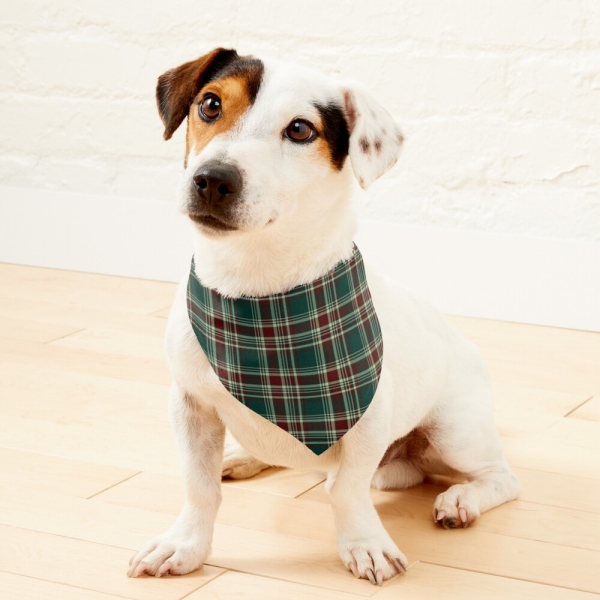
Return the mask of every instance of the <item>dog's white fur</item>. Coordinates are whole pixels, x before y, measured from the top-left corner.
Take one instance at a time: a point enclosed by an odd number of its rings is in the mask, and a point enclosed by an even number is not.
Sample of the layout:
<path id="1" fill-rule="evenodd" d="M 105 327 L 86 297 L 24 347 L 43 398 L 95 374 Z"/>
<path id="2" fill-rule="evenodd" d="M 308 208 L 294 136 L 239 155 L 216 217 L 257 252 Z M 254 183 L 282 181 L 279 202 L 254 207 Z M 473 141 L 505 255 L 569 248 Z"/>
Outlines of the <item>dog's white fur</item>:
<path id="1" fill-rule="evenodd" d="M 370 499 L 369 487 L 402 488 L 419 483 L 427 472 L 453 471 L 463 474 L 465 483 L 454 485 L 436 498 L 433 518 L 443 524 L 467 526 L 484 511 L 518 496 L 519 484 L 504 459 L 500 439 L 493 424 L 491 391 L 478 348 L 455 333 L 435 310 L 385 280 L 367 265 L 367 276 L 384 337 L 383 369 L 377 392 L 364 417 L 336 444 L 319 457 L 286 432 L 249 410 L 226 391 L 206 359 L 191 328 L 186 305 L 187 276 L 181 283 L 169 318 L 166 343 L 173 380 L 170 396 L 170 415 L 182 458 L 187 501 L 172 528 L 152 540 L 134 557 L 128 574 L 184 574 L 201 566 L 209 554 L 215 518 L 221 500 L 220 483 L 222 472 L 233 477 L 248 477 L 271 465 L 316 469 L 328 472 L 327 488 L 332 501 L 340 555 L 345 566 L 356 575 L 378 583 L 405 569 L 407 560 L 384 529 Z M 397 160 L 402 139 L 395 123 L 371 96 L 356 85 L 335 83 L 315 71 L 266 60 L 263 81 L 255 102 L 234 129 L 213 139 L 198 154 L 190 153 L 180 195 L 180 210 L 187 212 L 193 173 L 203 162 L 214 159 L 237 164 L 244 172 L 244 190 L 237 215 L 238 232 L 216 233 L 195 224 L 196 271 L 203 283 L 231 296 L 276 294 L 321 276 L 351 253 L 356 224 L 349 200 L 352 170 L 365 188 Z M 311 145 L 294 145 L 279 134 L 296 117 L 317 121 L 314 100 L 339 102 L 353 120 L 349 159 L 341 170 L 333 169 Z M 416 462 L 400 458 L 377 468 L 389 445 L 418 428 L 426 432 L 430 446 Z M 379 152 L 364 153 L 359 144 L 360 137 L 381 142 Z M 224 451 L 225 426 L 239 443 Z"/>

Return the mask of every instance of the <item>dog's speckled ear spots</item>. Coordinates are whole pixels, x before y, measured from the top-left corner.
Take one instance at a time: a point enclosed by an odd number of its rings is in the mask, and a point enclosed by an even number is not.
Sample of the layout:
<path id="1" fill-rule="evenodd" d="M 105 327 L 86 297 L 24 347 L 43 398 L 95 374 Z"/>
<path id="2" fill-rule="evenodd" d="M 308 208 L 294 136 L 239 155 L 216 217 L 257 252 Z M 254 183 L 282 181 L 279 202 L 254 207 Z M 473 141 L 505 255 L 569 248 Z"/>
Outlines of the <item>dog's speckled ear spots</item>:
<path id="1" fill-rule="evenodd" d="M 194 60 L 168 71 L 159 77 L 156 92 L 158 111 L 165 126 L 164 139 L 169 140 L 187 115 L 190 107 L 196 95 L 203 85 L 213 74 L 222 69 L 238 58 L 237 52 L 232 49 L 217 48 L 211 52 Z"/>
<path id="2" fill-rule="evenodd" d="M 349 155 L 356 178 L 363 189 L 367 187 L 396 163 L 404 138 L 398 126 L 386 110 L 363 88 L 358 83 L 343 85 L 343 93 L 346 117 L 350 132 Z"/>

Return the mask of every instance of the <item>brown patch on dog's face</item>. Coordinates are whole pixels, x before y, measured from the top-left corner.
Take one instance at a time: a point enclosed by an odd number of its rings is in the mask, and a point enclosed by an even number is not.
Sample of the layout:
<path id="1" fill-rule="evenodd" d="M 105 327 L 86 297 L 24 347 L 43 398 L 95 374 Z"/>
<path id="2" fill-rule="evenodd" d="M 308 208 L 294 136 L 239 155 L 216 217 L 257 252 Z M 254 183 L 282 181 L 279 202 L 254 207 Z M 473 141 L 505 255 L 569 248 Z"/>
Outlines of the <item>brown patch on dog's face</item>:
<path id="1" fill-rule="evenodd" d="M 247 80 L 240 76 L 230 76 L 210 82 L 202 89 L 192 104 L 189 115 L 189 124 L 187 134 L 187 154 L 191 151 L 197 154 L 216 136 L 231 130 L 238 124 L 241 118 L 252 105 L 252 101 Z M 216 121 L 206 121 L 199 114 L 204 99 L 210 95 L 216 96 L 221 101 L 221 115 Z"/>

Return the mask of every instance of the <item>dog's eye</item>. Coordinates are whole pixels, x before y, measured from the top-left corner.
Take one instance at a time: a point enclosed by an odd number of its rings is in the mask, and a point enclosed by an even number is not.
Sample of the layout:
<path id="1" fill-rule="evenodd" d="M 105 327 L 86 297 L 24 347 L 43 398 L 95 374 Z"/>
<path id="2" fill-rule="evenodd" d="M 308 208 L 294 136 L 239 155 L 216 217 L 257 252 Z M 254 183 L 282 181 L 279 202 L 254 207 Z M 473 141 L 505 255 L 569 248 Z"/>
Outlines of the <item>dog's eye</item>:
<path id="1" fill-rule="evenodd" d="M 222 110 L 221 100 L 215 94 L 208 94 L 202 101 L 199 106 L 199 116 L 206 121 L 215 121 L 221 116 Z"/>
<path id="2" fill-rule="evenodd" d="M 300 119 L 294 119 L 287 127 L 284 133 L 287 138 L 295 142 L 307 142 L 312 140 L 315 136 L 315 130 L 310 122 Z"/>

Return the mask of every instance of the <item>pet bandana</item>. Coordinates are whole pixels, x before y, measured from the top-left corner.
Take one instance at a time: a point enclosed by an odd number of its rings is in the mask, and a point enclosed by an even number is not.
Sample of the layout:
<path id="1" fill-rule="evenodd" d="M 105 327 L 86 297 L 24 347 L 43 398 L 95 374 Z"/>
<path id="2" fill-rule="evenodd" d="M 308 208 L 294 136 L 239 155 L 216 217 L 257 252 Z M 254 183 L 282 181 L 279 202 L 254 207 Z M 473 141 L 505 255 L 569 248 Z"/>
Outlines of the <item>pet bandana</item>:
<path id="1" fill-rule="evenodd" d="M 187 296 L 188 314 L 197 339 L 221 382 L 231 395 L 255 412 L 297 438 L 316 454 L 321 454 L 347 432 L 366 411 L 375 393 L 380 376 L 383 351 L 382 335 L 368 287 L 361 253 L 355 245 L 351 258 L 338 264 L 330 273 L 308 284 L 298 286 L 287 292 L 263 297 L 226 297 L 203 285 L 197 277 L 193 258 L 188 284 Z"/>

